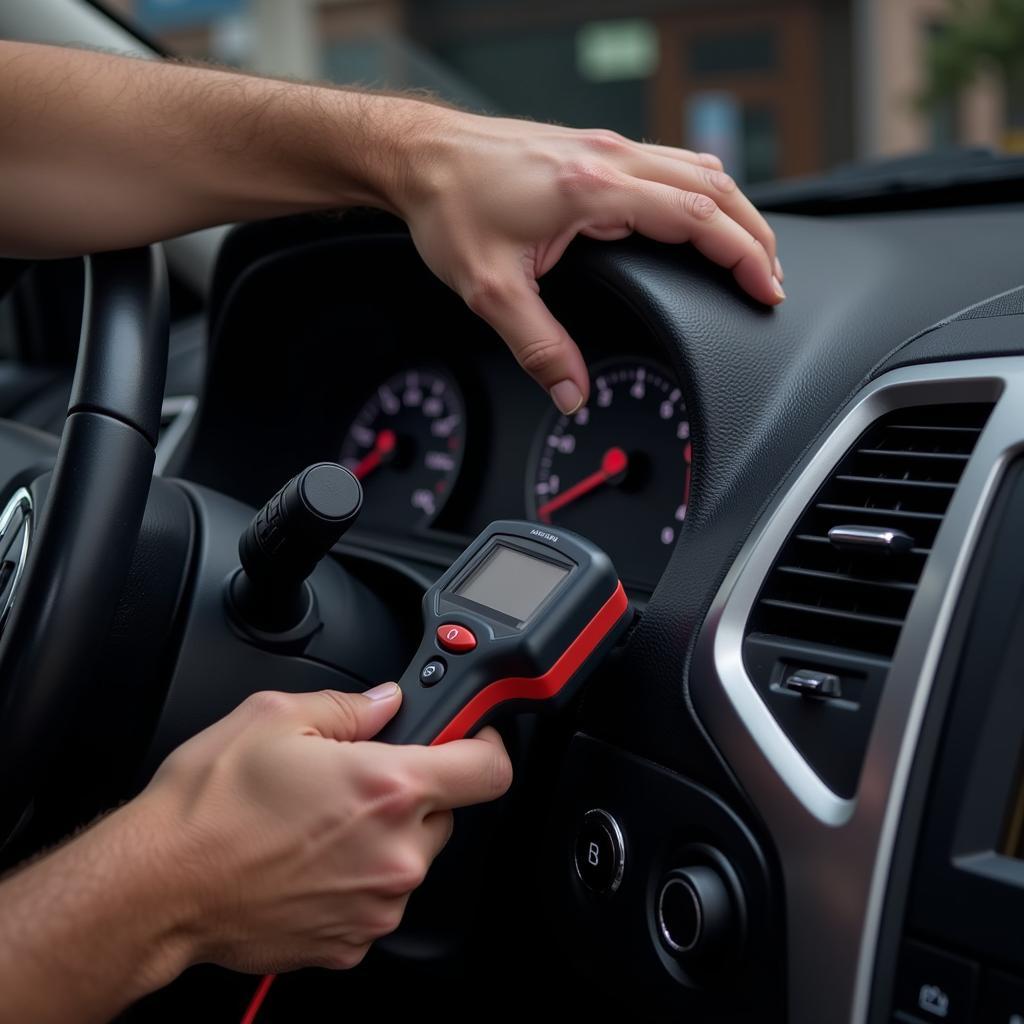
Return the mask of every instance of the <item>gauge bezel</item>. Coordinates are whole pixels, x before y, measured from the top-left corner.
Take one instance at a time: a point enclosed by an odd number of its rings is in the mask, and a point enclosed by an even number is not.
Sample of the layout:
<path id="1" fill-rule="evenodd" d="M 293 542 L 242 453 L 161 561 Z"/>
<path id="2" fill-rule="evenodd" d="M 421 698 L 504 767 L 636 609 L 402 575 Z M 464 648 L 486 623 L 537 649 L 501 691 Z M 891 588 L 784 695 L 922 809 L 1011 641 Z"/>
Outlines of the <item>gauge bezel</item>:
<path id="1" fill-rule="evenodd" d="M 355 403 L 355 409 L 343 427 L 337 450 L 339 463 L 344 457 L 344 449 L 359 418 L 369 403 L 377 396 L 380 389 L 397 378 L 412 373 L 431 375 L 446 382 L 448 395 L 454 395 L 458 402 L 462 422 L 459 431 L 462 442 L 453 454 L 456 463 L 446 474 L 449 486 L 443 498 L 430 515 L 425 514 L 403 526 L 388 527 L 366 526 L 361 525 L 358 529 L 390 536 L 418 536 L 430 531 L 445 511 L 459 487 L 467 450 L 470 442 L 470 421 L 469 406 L 466 393 L 457 375 L 448 367 L 436 361 L 401 365 L 384 373 L 362 399 Z"/>
<path id="2" fill-rule="evenodd" d="M 560 418 L 571 419 L 552 406 L 541 419 L 530 447 L 524 483 L 524 505 L 527 518 L 538 521 L 538 502 L 535 490 L 537 474 L 546 439 L 553 426 Z M 679 404 L 691 429 L 692 443 L 692 424 L 684 390 L 677 374 L 666 364 L 648 356 L 636 356 L 626 353 L 607 357 L 594 364 L 590 371 L 591 379 L 595 380 L 610 369 L 626 366 L 633 367 L 642 367 L 672 384 L 681 391 Z M 640 585 L 652 590 L 660 576 L 660 571 L 655 578 L 648 580 L 629 580 L 630 586 Z M 679 530 L 671 545 L 666 546 L 666 564 L 679 538 Z"/>

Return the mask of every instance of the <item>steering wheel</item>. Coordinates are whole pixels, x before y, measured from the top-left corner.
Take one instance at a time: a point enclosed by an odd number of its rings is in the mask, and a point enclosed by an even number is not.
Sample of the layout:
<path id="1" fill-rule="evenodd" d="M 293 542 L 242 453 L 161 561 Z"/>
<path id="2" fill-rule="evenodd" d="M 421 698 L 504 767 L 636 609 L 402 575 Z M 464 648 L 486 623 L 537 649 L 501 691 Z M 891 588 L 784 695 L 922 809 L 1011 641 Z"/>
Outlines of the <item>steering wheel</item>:
<path id="1" fill-rule="evenodd" d="M 88 671 L 103 643 L 129 571 L 150 488 L 159 429 L 168 351 L 168 294 L 166 269 L 161 249 L 153 247 L 87 256 L 81 343 L 68 409 L 53 472 L 14 492 L 0 516 L 0 810 L 0 843 L 9 836 L 32 798 L 35 780 L 69 729 L 90 681 Z M 25 465 L 13 465 L 23 427 L 0 421 L 0 479 L 11 480 Z"/>

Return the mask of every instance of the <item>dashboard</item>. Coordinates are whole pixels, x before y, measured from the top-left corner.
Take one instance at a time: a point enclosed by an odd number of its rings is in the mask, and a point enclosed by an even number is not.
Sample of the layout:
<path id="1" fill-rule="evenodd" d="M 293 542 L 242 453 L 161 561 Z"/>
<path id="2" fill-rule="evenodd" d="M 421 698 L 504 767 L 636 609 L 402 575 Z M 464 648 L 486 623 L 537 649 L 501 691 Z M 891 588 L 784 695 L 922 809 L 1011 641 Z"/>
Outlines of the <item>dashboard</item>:
<path id="1" fill-rule="evenodd" d="M 254 365 L 251 353 L 244 356 L 246 388 L 231 387 L 232 417 L 255 436 L 212 472 L 193 467 L 191 472 L 246 500 L 257 503 L 275 482 L 316 459 L 340 460 L 363 482 L 366 503 L 353 539 L 385 551 L 410 552 L 429 562 L 448 565 L 453 547 L 463 546 L 495 518 L 529 518 L 581 532 L 610 552 L 627 587 L 640 599 L 653 590 L 674 546 L 690 500 L 693 452 L 687 409 L 681 384 L 638 320 L 614 301 L 597 299 L 583 314 L 563 312 L 592 369 L 591 401 L 571 417 L 564 416 L 519 369 L 502 344 L 439 286 L 416 269 L 407 241 L 379 238 L 376 243 L 391 269 L 408 264 L 401 302 L 382 292 L 379 279 L 367 280 L 367 266 L 345 269 L 344 299 L 326 306 L 307 274 L 297 275 L 284 292 L 266 290 L 241 312 L 260 321 L 258 332 L 243 327 L 247 347 L 280 322 L 281 351 L 272 365 Z M 287 294 L 287 307 L 264 308 L 268 294 Z M 338 298 L 336 281 L 328 293 Z"/>
<path id="2" fill-rule="evenodd" d="M 532 763 L 516 810 L 448 854 L 383 955 L 439 963 L 484 899 L 503 932 L 476 931 L 470 950 L 486 950 L 494 984 L 508 984 L 495 965 L 533 957 L 563 964 L 566 1002 L 580 1013 L 699 1021 L 882 1024 L 951 1020 L 1010 1021 L 1024 1012 L 1024 948 L 997 908 L 1022 904 L 1020 772 L 1024 711 L 1011 661 L 1020 644 L 1020 577 L 1005 558 L 1021 504 L 1019 452 L 1024 451 L 1024 207 L 1009 206 L 820 217 L 774 216 L 790 299 L 771 312 L 740 296 L 729 278 L 690 251 L 637 240 L 575 244 L 543 284 L 543 296 L 581 346 L 592 373 L 591 403 L 573 417 L 560 416 L 493 334 L 423 268 L 403 227 L 385 218 L 298 219 L 240 228 L 226 242 L 215 283 L 210 367 L 185 476 L 257 506 L 307 463 L 340 458 L 364 481 L 366 512 L 336 552 L 351 565 L 373 562 L 414 584 L 403 607 L 414 620 L 417 596 L 490 520 L 526 516 L 579 531 L 611 553 L 640 612 L 636 625 L 553 735 L 524 728 L 509 743 Z M 701 892 L 722 913 L 699 955 L 675 939 L 683 892 Z M 591 843 L 620 859 L 611 884 L 587 874 Z M 896 547 L 879 557 L 849 547 L 850 536 Z M 642 990 L 643 1008 L 622 994 Z"/>

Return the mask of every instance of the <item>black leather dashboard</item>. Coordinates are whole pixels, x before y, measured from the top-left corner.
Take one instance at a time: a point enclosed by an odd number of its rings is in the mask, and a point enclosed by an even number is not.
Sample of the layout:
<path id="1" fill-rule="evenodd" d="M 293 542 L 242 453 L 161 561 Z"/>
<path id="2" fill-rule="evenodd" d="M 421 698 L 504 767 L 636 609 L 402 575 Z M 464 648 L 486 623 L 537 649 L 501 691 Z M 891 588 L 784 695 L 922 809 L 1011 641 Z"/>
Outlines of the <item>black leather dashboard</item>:
<path id="1" fill-rule="evenodd" d="M 644 335 L 624 344 L 658 354 L 679 376 L 692 423 L 694 498 L 674 552 L 625 653 L 629 679 L 644 681 L 624 693 L 617 673 L 608 673 L 587 695 L 580 722 L 588 731 L 694 778 L 720 787 L 728 782 L 688 705 L 685 682 L 690 644 L 733 556 L 795 462 L 863 383 L 889 366 L 951 354 L 930 351 L 928 329 L 967 308 L 1022 284 L 1024 207 L 824 218 L 773 216 L 786 269 L 787 302 L 771 312 L 742 297 L 730 279 L 686 247 L 673 248 L 635 239 L 616 244 L 576 243 L 544 287 L 563 306 L 613 302 L 643 326 Z M 404 239 L 403 227 L 388 218 L 356 215 L 346 219 L 298 218 L 239 228 L 228 240 L 219 265 L 211 321 L 215 325 L 205 410 L 198 424 L 189 476 L 255 500 L 264 484 L 249 489 L 225 470 L 267 461 L 261 429 L 270 429 L 276 446 L 288 447 L 288 428 L 303 382 L 325 372 L 301 335 L 331 311 L 346 318 L 345 264 L 338 253 L 362 252 L 383 238 Z M 375 273 L 390 295 L 441 303 L 435 308 L 464 327 L 464 310 L 449 296 L 442 296 L 417 260 L 376 264 Z M 246 362 L 289 386 L 261 410 L 239 404 L 239 317 L 245 325 Z M 266 294 L 289 263 L 292 270 L 271 298 L 280 313 L 263 337 L 245 305 Z M 965 319 L 962 357 L 992 352 L 991 333 Z M 354 338 L 347 338 L 349 372 L 370 368 L 365 353 L 353 359 Z M 247 434 L 254 441 L 251 461 L 238 448 Z M 998 350 L 1024 351 L 1011 333 Z M 523 394 L 519 381 L 508 380 L 509 394 Z"/>

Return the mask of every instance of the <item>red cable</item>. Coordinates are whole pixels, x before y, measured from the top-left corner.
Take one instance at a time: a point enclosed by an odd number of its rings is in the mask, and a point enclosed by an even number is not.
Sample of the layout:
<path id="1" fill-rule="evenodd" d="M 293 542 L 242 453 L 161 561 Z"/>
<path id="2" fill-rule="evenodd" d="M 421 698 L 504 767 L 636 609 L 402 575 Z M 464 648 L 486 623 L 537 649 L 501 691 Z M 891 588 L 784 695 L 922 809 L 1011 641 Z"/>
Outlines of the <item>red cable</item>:
<path id="1" fill-rule="evenodd" d="M 266 974 L 261 980 L 241 1020 L 241 1024 L 253 1024 L 276 977 L 274 974 Z"/>

